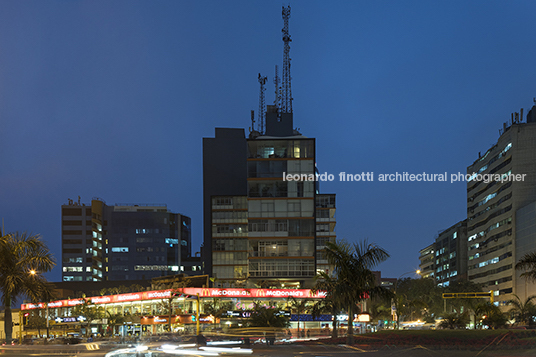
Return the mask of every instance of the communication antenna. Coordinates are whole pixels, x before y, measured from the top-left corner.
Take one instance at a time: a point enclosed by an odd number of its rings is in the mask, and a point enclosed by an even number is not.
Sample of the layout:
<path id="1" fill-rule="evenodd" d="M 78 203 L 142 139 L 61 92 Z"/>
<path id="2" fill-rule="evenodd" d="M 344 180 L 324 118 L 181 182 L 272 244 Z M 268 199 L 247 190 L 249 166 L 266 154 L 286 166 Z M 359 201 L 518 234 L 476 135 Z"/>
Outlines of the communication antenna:
<path id="1" fill-rule="evenodd" d="M 255 130 L 254 125 L 255 121 L 254 116 L 254 110 L 251 110 L 251 125 L 250 132 Z"/>
<path id="2" fill-rule="evenodd" d="M 281 113 L 292 113 L 292 95 L 291 86 L 290 65 L 291 67 L 290 58 L 290 44 L 291 40 L 289 32 L 289 23 L 290 13 L 291 9 L 289 5 L 286 9 L 283 5 L 282 10 L 282 15 L 284 22 L 284 26 L 282 30 L 282 39 L 284 43 L 283 69 L 282 72 L 282 84 L 281 107 Z"/>
<path id="3" fill-rule="evenodd" d="M 259 132 L 262 136 L 264 134 L 265 126 L 265 114 L 266 110 L 265 97 L 265 90 L 266 90 L 265 86 L 267 79 L 266 75 L 263 77 L 259 72 L 258 76 L 258 80 L 260 85 L 259 104 L 258 120 L 259 124 Z"/>
<path id="4" fill-rule="evenodd" d="M 280 108 L 281 100 L 281 91 L 278 72 L 278 67 L 279 66 L 275 65 L 275 75 L 273 81 L 273 82 L 275 86 L 275 95 L 274 104 L 277 114 L 278 118 L 280 118 L 280 114 L 281 112 Z"/>

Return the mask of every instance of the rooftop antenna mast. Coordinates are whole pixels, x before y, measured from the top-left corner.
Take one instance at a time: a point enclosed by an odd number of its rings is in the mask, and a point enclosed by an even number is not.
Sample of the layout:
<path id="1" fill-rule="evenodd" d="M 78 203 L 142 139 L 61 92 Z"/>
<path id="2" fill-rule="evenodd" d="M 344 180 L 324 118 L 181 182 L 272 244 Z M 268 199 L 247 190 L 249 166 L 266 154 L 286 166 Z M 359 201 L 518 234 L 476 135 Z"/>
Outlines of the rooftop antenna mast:
<path id="1" fill-rule="evenodd" d="M 259 106 L 258 118 L 259 124 L 259 132 L 262 136 L 263 135 L 265 130 L 265 114 L 266 110 L 265 97 L 265 90 L 266 90 L 265 86 L 267 79 L 266 75 L 263 77 L 259 72 L 258 76 L 258 80 L 260 85 Z"/>
<path id="2" fill-rule="evenodd" d="M 279 119 L 280 117 L 281 109 L 281 94 L 280 79 L 278 73 L 278 65 L 275 65 L 275 75 L 273 81 L 273 82 L 275 86 L 275 94 L 274 105 Z"/>
<path id="3" fill-rule="evenodd" d="M 254 110 L 251 110 L 251 123 L 250 132 L 254 131 L 255 129 L 254 125 L 255 121 L 254 114 Z"/>
<path id="4" fill-rule="evenodd" d="M 289 5 L 286 9 L 283 5 L 282 10 L 282 15 L 284 22 L 284 26 L 282 30 L 282 39 L 284 43 L 283 69 L 282 72 L 282 80 L 281 111 L 283 113 L 292 113 L 292 93 L 291 89 L 290 62 L 290 44 L 291 40 L 289 32 L 289 23 L 290 13 L 291 9 Z"/>

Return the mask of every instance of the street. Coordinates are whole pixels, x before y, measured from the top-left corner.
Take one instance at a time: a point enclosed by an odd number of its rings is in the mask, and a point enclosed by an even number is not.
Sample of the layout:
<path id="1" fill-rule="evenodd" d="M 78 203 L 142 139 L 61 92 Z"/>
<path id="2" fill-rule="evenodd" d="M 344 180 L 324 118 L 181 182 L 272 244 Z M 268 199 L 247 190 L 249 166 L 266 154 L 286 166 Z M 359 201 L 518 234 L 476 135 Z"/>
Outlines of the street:
<path id="1" fill-rule="evenodd" d="M 430 356 L 439 357 L 467 357 L 476 356 L 483 357 L 487 356 L 494 357 L 525 356 L 532 356 L 536 355 L 536 350 L 521 349 L 517 350 L 486 351 L 442 350 L 433 350 L 420 346 L 401 348 L 384 348 L 377 350 L 367 350 L 356 347 L 349 347 L 342 345 L 337 346 L 320 344 L 316 345 L 299 345 L 282 345 L 254 347 L 251 356 L 298 357 L 326 357 L 330 356 L 343 357 L 348 357 L 360 354 L 367 355 L 373 357 L 390 357 L 405 356 L 426 357 Z M 4 357 L 38 356 L 40 357 L 67 356 L 104 357 L 108 350 L 90 351 L 81 349 L 76 346 L 38 346 L 9 346 L 0 349 L 0 354 Z M 158 354 L 133 353 L 128 354 L 123 354 L 120 356 L 154 357 Z M 179 350 L 172 353 L 159 353 L 158 355 L 182 355 Z M 220 354 L 220 355 L 231 356 L 244 356 L 244 354 L 228 353 Z M 204 355 L 203 351 L 199 351 L 199 356 Z"/>

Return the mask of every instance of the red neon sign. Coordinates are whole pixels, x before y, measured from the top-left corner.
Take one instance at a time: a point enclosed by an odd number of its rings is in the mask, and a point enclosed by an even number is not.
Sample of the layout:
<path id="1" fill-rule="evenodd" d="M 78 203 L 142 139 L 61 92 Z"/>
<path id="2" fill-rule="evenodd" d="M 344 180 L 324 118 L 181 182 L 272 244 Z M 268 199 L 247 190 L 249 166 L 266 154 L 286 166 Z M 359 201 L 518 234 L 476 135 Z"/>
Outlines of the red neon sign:
<path id="1" fill-rule="evenodd" d="M 231 288 L 227 289 L 211 288 L 184 288 L 179 290 L 180 292 L 193 297 L 237 297 L 261 299 L 264 298 L 289 298 L 287 297 L 321 299 L 326 297 L 326 292 L 322 291 L 313 294 L 310 289 L 243 289 Z M 101 304 L 123 302 L 139 301 L 171 298 L 171 294 L 177 292 L 177 290 L 168 289 L 166 290 L 146 291 L 142 292 L 91 297 L 87 298 L 92 304 Z M 84 299 L 80 299 L 61 300 L 50 302 L 47 306 L 56 308 L 61 307 L 71 307 L 83 303 Z M 39 303 L 35 304 L 21 304 L 21 310 L 40 309 L 47 307 L 45 303 Z"/>

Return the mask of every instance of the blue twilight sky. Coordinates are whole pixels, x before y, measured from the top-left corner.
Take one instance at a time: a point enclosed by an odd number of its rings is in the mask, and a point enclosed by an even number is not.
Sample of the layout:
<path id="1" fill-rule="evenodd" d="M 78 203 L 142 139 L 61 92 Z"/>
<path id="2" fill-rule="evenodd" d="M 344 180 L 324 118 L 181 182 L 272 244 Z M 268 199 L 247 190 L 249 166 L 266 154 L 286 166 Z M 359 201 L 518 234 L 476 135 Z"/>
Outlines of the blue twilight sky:
<path id="1" fill-rule="evenodd" d="M 272 104 L 274 66 L 283 64 L 281 1 L 232 1 L 6 1 L 0 1 L 0 215 L 7 231 L 26 230 L 42 235 L 60 262 L 61 256 L 60 206 L 79 196 L 87 204 L 95 195 L 110 203 L 167 203 L 170 209 L 190 216 L 193 221 L 194 253 L 202 242 L 202 137 L 214 137 L 214 127 L 249 127 L 251 109 L 258 110 L 258 73 L 268 76 L 267 103 Z M 536 95 L 536 30 L 534 23 L 535 1 L 302 1 L 293 1 L 290 21 L 294 123 L 305 136 L 317 138 L 317 161 L 320 172 L 375 173 L 375 182 L 322 182 L 321 192 L 337 194 L 337 236 L 351 241 L 367 238 L 390 251 L 392 257 L 380 266 L 383 276 L 393 277 L 418 268 L 418 251 L 432 242 L 438 232 L 466 218 L 465 183 L 440 182 L 377 182 L 379 173 L 463 173 L 474 160 L 497 141 L 499 130 L 512 112 L 530 108 Z M 60 263 L 48 279 L 61 280 Z"/>

